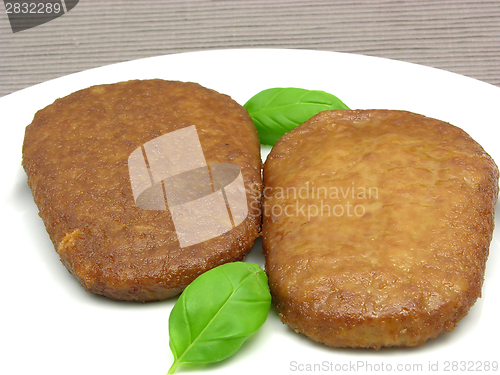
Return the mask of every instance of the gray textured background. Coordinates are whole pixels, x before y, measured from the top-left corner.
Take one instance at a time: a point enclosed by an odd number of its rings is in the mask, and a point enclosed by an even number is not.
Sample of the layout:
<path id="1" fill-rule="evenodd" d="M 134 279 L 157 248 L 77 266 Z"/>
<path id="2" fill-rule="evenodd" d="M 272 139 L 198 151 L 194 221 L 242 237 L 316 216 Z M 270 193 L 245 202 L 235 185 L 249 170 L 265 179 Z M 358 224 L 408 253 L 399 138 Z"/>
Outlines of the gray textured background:
<path id="1" fill-rule="evenodd" d="M 370 55 L 417 63 L 458 73 L 500 86 L 500 0 L 490 1 L 439 0 L 401 1 L 392 0 L 332 1 L 282 0 L 278 1 L 218 0 L 197 0 L 175 1 L 158 0 L 140 1 L 110 0 L 80 0 L 77 6 L 65 15 L 43 25 L 13 34 L 2 2 L 0 6 L 0 96 L 53 78 L 99 66 L 146 57 L 198 50 L 255 47 L 314 49 Z"/>

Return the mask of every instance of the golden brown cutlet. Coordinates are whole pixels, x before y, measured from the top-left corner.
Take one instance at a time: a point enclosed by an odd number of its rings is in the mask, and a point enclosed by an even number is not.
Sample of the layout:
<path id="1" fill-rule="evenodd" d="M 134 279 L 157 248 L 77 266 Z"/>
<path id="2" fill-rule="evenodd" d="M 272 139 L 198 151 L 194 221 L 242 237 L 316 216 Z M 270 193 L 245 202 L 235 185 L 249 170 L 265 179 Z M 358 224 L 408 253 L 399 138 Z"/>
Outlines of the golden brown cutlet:
<path id="1" fill-rule="evenodd" d="M 498 193 L 498 169 L 491 157 L 464 131 L 447 123 L 405 111 L 377 110 L 324 111 L 284 136 L 273 148 L 264 166 L 263 243 L 271 291 L 282 321 L 311 339 L 333 347 L 358 347 L 413 346 L 452 330 L 480 296 L 494 223 L 494 208 Z"/>
<path id="2" fill-rule="evenodd" d="M 222 263 L 240 260 L 245 257 L 259 233 L 260 227 L 259 205 L 261 182 L 260 146 L 256 130 L 245 109 L 227 96 L 193 83 L 167 81 L 156 79 L 95 86 L 74 93 L 58 100 L 36 113 L 33 121 L 26 129 L 23 147 L 23 163 L 34 198 L 51 239 L 65 266 L 88 291 L 114 299 L 140 301 L 160 300 L 178 294 L 198 275 Z M 229 163 L 240 168 L 247 195 L 248 215 L 242 223 L 220 236 L 186 247 L 180 247 L 170 210 L 141 209 L 135 202 L 129 172 L 128 158 L 134 150 L 139 150 L 146 143 L 163 135 L 192 125 L 196 126 L 197 133 L 207 163 Z"/>

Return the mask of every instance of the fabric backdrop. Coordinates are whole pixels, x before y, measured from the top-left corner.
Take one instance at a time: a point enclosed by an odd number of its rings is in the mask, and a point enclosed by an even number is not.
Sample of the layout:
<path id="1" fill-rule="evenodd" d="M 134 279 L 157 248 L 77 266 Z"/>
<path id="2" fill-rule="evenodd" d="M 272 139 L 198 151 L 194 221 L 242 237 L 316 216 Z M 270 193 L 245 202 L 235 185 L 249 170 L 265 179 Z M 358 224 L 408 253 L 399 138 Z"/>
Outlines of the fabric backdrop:
<path id="1" fill-rule="evenodd" d="M 146 57 L 198 50 L 254 47 L 314 49 L 378 56 L 417 63 L 458 73 L 500 86 L 500 1 L 429 0 L 407 1 L 388 0 L 334 1 L 281 0 L 277 1 L 251 0 L 193 0 L 177 1 L 155 0 L 80 0 L 76 6 L 65 15 L 37 27 L 13 33 L 3 4 L 0 5 L 0 96 L 53 78 L 99 66 Z"/>

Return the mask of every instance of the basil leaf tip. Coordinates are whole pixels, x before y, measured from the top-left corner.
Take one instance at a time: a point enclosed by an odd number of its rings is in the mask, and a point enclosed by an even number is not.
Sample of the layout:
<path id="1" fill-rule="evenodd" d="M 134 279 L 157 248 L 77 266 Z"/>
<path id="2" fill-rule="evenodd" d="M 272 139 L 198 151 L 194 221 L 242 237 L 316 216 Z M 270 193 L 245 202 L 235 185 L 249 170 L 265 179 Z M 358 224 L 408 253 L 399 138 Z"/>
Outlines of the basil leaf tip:
<path id="1" fill-rule="evenodd" d="M 272 88 L 261 91 L 247 101 L 244 105 L 257 128 L 261 144 L 273 146 L 284 134 L 298 126 L 323 110 L 333 110 L 350 109 L 340 99 L 329 93 L 318 90 L 310 90 L 290 87 L 288 88 Z"/>
<path id="2" fill-rule="evenodd" d="M 242 262 L 226 263 L 204 273 L 197 278 L 185 289 L 172 309 L 169 319 L 169 328 L 170 348 L 174 357 L 174 362 L 167 374 L 173 374 L 179 366 L 195 366 L 220 361 L 234 354 L 248 338 L 263 325 L 267 317 L 271 303 L 271 297 L 266 274 L 258 264 Z"/>

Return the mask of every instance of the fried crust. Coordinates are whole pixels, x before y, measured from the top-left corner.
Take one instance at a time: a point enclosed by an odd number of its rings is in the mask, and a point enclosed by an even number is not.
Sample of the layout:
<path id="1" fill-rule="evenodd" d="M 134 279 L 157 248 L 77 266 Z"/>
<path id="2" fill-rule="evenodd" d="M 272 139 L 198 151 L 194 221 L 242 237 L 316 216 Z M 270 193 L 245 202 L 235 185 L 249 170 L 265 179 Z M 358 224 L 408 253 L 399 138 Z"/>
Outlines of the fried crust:
<path id="1" fill-rule="evenodd" d="M 459 320 L 463 318 L 480 295 L 494 224 L 494 208 L 498 195 L 498 168 L 490 156 L 464 131 L 447 123 L 404 111 L 379 110 L 324 111 L 284 136 L 273 148 L 264 166 L 263 241 L 268 276 L 274 303 L 284 323 L 313 340 L 334 347 L 354 347 L 373 348 L 420 345 L 442 333 L 452 331 Z"/>
<path id="2" fill-rule="evenodd" d="M 193 83 L 157 80 L 119 82 L 115 84 L 94 86 L 64 97 L 36 113 L 33 121 L 26 129 L 23 147 L 23 164 L 33 196 L 51 239 L 64 265 L 88 291 L 114 299 L 138 301 L 161 300 L 178 294 L 198 275 L 220 264 L 243 259 L 260 231 L 259 203 L 261 186 L 261 170 L 260 147 L 256 129 L 245 109 L 227 96 Z M 240 167 L 246 188 L 249 215 L 239 226 L 216 238 L 181 249 L 169 211 L 142 210 L 136 206 L 131 188 L 128 167 L 128 158 L 132 151 L 149 141 L 164 134 L 195 124 L 207 163 L 231 163 Z"/>

